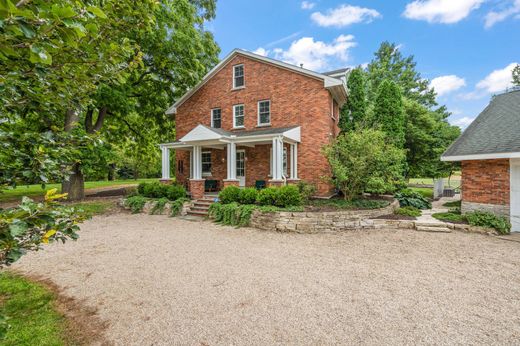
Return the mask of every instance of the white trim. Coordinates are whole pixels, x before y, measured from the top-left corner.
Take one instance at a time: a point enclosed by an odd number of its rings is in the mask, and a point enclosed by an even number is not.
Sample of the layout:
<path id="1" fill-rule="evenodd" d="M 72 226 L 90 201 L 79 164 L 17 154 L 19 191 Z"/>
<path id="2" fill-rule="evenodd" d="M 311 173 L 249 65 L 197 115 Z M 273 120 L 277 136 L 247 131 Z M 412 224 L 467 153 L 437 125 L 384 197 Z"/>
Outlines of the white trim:
<path id="1" fill-rule="evenodd" d="M 441 156 L 441 161 L 455 161 L 478 160 L 492 159 L 515 158 L 520 158 L 520 152 L 511 152 L 509 153 L 500 153 L 478 154 L 470 155 L 448 156 Z"/>
<path id="2" fill-rule="evenodd" d="M 233 128 L 235 129 L 244 128 L 245 126 L 245 105 L 243 104 L 235 104 L 237 105 L 233 105 Z M 242 111 L 243 125 L 236 125 L 236 108 L 242 106 Z"/>
<path id="3" fill-rule="evenodd" d="M 269 99 L 265 99 L 263 100 L 259 100 L 257 103 L 257 125 L 258 127 L 271 126 L 271 100 Z M 267 123 L 261 123 L 260 120 L 261 119 L 260 114 L 260 103 L 262 103 L 263 102 L 268 102 L 269 106 L 269 122 Z"/>
<path id="4" fill-rule="evenodd" d="M 233 66 L 233 90 L 241 89 L 245 88 L 245 68 L 243 63 L 240 64 L 234 65 Z M 243 81 L 243 85 L 237 87 L 236 84 L 236 68 L 241 66 L 242 67 L 243 75 L 242 74 Z"/>
<path id="5" fill-rule="evenodd" d="M 220 124 L 221 126 L 218 128 L 222 128 L 222 112 L 222 108 L 218 107 L 210 109 L 211 125 L 212 128 L 217 128 L 214 125 L 214 116 L 213 112 L 216 110 L 220 110 Z"/>
<path id="6" fill-rule="evenodd" d="M 294 65 L 288 64 L 283 62 L 239 49 L 236 49 L 231 52 L 211 70 L 210 70 L 196 86 L 187 92 L 170 107 L 166 112 L 166 114 L 176 114 L 177 108 L 183 104 L 188 99 L 206 83 L 210 79 L 229 63 L 231 59 L 238 54 L 248 57 L 252 59 L 273 65 L 294 72 L 324 81 L 324 87 L 330 90 L 334 97 L 337 98 L 341 96 L 341 100 L 337 100 L 339 106 L 341 107 L 346 100 L 347 96 L 347 89 L 345 85 L 341 80 L 299 67 Z"/>

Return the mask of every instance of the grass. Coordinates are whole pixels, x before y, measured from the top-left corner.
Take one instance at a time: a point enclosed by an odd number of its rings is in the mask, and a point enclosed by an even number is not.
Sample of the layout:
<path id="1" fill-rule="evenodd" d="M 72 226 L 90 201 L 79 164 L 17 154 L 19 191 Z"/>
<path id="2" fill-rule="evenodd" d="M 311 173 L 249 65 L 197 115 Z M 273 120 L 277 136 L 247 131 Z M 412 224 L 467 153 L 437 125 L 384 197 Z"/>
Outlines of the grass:
<path id="1" fill-rule="evenodd" d="M 56 298 L 53 292 L 38 284 L 29 281 L 19 276 L 5 272 L 0 274 L 0 316 L 7 316 L 7 322 L 10 326 L 5 335 L 5 339 L 0 340 L 0 344 L 5 345 L 63 345 L 68 344 L 68 340 L 65 327 L 66 321 L 64 317 L 55 310 L 55 304 Z"/>
<path id="2" fill-rule="evenodd" d="M 352 201 L 336 198 L 335 199 L 321 200 L 311 200 L 308 204 L 314 207 L 328 208 L 343 209 L 376 209 L 385 207 L 389 205 L 389 201 L 379 200 L 358 199 L 350 200 Z"/>
<path id="3" fill-rule="evenodd" d="M 451 177 L 451 179 L 445 178 L 444 179 L 445 186 L 450 187 L 458 187 L 460 186 L 461 174 L 460 172 L 455 172 Z M 431 178 L 410 178 L 409 181 L 410 184 L 418 184 L 433 185 L 433 179 Z M 447 183 L 449 182 L 450 184 Z"/>
<path id="4" fill-rule="evenodd" d="M 444 203 L 443 205 L 444 207 L 453 208 L 460 208 L 461 206 L 461 201 L 459 200 L 457 201 L 453 201 Z"/>
<path id="5" fill-rule="evenodd" d="M 465 216 L 458 213 L 446 212 L 442 213 L 435 213 L 431 216 L 439 220 L 447 222 L 454 222 L 458 223 L 467 222 Z"/>
<path id="6" fill-rule="evenodd" d="M 421 194 L 426 198 L 433 199 L 433 188 L 423 188 L 413 187 L 409 187 L 409 189 L 410 189 Z"/>
<path id="7" fill-rule="evenodd" d="M 104 214 L 111 210 L 115 205 L 115 201 L 111 200 L 107 201 L 101 201 L 83 202 L 71 204 L 76 208 L 80 208 L 86 215 L 91 216 L 97 215 Z"/>
<path id="8" fill-rule="evenodd" d="M 0 193 L 0 202 L 3 202 L 17 200 L 23 196 L 34 197 L 43 196 L 47 190 L 54 188 L 61 190 L 61 184 L 47 184 L 43 189 L 41 185 L 27 185 L 25 186 L 21 185 L 14 188 L 10 188 L 1 192 Z M 132 184 L 138 184 L 142 182 L 146 182 L 159 181 L 155 178 L 150 179 L 138 179 L 107 181 L 99 181 L 85 182 L 85 190 L 104 187 L 108 187 Z"/>

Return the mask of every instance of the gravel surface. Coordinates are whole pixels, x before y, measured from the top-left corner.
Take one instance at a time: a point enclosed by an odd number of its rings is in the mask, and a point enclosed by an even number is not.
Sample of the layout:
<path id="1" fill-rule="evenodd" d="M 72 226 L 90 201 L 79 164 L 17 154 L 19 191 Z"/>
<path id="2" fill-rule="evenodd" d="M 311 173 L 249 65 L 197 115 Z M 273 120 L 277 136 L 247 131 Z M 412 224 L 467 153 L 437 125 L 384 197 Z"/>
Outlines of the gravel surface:
<path id="1" fill-rule="evenodd" d="M 96 217 L 82 226 L 80 241 L 50 246 L 45 250 L 27 255 L 13 268 L 29 274 L 47 277 L 63 288 L 65 293 L 98 310 L 99 317 L 109 322 L 106 338 L 119 345 L 187 345 L 359 344 L 519 344 L 520 337 L 520 244 L 482 235 L 456 233 L 447 234 L 383 230 L 310 235 L 277 233 L 217 226 L 208 222 L 192 222 L 161 216 L 116 214 Z"/>

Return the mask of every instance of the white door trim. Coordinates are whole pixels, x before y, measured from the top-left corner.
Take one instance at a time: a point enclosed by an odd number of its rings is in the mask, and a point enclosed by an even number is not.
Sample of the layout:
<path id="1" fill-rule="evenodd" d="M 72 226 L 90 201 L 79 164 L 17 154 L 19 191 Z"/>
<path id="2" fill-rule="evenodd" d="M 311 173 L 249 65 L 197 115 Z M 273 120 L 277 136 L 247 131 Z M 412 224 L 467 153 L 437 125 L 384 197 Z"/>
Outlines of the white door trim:
<path id="1" fill-rule="evenodd" d="M 520 232 L 520 159 L 511 159 L 510 162 L 510 218 L 512 226 L 512 232 Z"/>
<path id="2" fill-rule="evenodd" d="M 243 176 L 239 176 L 238 172 L 238 168 L 239 166 L 237 162 L 236 167 L 237 170 L 236 173 L 236 178 L 239 182 L 239 186 L 241 187 L 245 187 L 246 175 L 246 169 L 245 150 L 243 149 L 239 149 L 241 150 L 236 150 L 236 160 L 238 160 L 242 153 L 243 155 L 243 159 L 242 157 L 243 163 L 243 168 L 244 166 L 243 174 L 244 172 Z"/>

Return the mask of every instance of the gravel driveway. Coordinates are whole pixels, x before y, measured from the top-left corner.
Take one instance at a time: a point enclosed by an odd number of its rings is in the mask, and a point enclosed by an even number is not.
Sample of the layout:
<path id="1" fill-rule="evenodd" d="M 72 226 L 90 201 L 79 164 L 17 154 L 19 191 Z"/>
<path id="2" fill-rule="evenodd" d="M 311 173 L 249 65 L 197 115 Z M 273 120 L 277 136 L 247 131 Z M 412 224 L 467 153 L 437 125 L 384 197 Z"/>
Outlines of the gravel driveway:
<path id="1" fill-rule="evenodd" d="M 100 318 L 109 322 L 107 338 L 119 345 L 193 345 L 352 344 L 520 344 L 520 243 L 504 241 L 488 236 L 458 233 L 444 234 L 383 230 L 314 235 L 288 234 L 217 226 L 208 222 L 193 222 L 159 216 L 115 214 L 96 217 L 82 227 L 80 241 L 50 246 L 47 250 L 28 255 L 13 267 L 26 273 L 47 277 L 63 288 L 65 294 L 82 300 L 89 306 L 97 308 Z"/>

